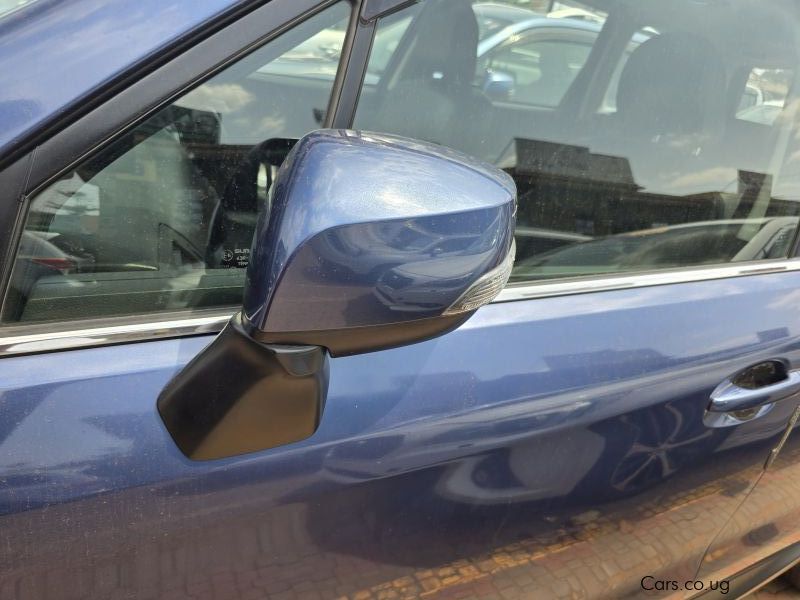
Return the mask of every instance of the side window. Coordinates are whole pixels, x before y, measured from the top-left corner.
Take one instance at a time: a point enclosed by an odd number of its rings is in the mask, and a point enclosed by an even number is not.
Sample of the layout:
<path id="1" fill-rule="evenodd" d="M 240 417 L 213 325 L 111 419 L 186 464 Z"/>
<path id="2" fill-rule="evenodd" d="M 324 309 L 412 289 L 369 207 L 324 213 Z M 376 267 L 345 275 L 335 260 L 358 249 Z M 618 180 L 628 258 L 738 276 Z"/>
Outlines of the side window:
<path id="1" fill-rule="evenodd" d="M 268 209 L 268 190 L 278 163 L 293 140 L 320 126 L 329 100 L 350 14 L 349 2 L 340 2 L 304 21 L 173 102 L 35 195 L 30 203 L 2 317 L 3 323 L 47 321 L 233 305 L 240 302 L 257 213 Z"/>
<path id="2" fill-rule="evenodd" d="M 800 59 L 795 32 L 800 29 L 799 15 L 780 0 L 737 6 L 714 3 L 616 3 L 607 14 L 580 3 L 557 6 L 547 15 L 504 4 L 451 0 L 427 0 L 421 5 L 391 17 L 414 16 L 377 86 L 362 94 L 353 126 L 418 138 L 452 147 L 502 167 L 516 180 L 519 197 L 516 263 L 512 281 L 532 281 L 787 258 L 797 234 L 800 194 L 797 177 L 796 66 Z"/>

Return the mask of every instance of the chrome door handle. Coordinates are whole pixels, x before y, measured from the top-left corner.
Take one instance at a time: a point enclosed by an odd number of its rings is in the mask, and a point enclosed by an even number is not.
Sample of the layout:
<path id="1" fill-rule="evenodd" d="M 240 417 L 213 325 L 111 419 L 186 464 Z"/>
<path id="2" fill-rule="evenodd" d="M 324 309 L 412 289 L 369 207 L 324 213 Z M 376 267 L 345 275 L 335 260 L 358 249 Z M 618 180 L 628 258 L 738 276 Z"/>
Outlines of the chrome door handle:
<path id="1" fill-rule="evenodd" d="M 717 387 L 711 395 L 711 402 L 708 408 L 708 412 L 734 412 L 752 409 L 779 401 L 800 392 L 800 371 L 791 371 L 786 374 L 786 378 L 775 383 L 753 389 L 741 387 L 735 384 L 732 379 L 727 380 Z"/>

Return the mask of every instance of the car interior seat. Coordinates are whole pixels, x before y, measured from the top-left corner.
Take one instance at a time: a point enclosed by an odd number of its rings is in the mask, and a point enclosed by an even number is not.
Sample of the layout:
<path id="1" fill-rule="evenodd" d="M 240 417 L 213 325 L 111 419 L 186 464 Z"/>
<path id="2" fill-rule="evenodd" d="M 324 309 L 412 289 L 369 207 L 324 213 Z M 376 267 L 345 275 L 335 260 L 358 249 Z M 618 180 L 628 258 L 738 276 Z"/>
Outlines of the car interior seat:
<path id="1" fill-rule="evenodd" d="M 387 72 L 388 80 L 377 103 L 362 121 L 362 126 L 450 146 L 478 157 L 484 157 L 492 110 L 492 104 L 479 88 L 473 85 L 476 68 L 479 30 L 475 15 L 469 0 L 436 0 L 426 5 L 413 24 L 405 51 L 401 53 L 394 69 Z"/>
<path id="2" fill-rule="evenodd" d="M 632 52 L 621 73 L 617 95 L 617 112 L 611 115 L 598 115 L 588 137 L 578 142 L 559 144 L 533 140 L 517 140 L 517 180 L 520 197 L 520 223 L 535 227 L 580 233 L 594 237 L 676 224 L 722 218 L 725 206 L 719 193 L 737 179 L 735 169 L 721 170 L 727 84 L 725 65 L 714 47 L 701 37 L 683 33 L 665 33 L 645 41 Z"/>
<path id="3" fill-rule="evenodd" d="M 632 52 L 621 74 L 616 99 L 617 109 L 610 138 L 619 154 L 628 158 L 637 183 L 647 188 L 680 187 L 681 176 L 691 174 L 698 175 L 719 163 L 726 120 L 727 90 L 726 67 L 718 51 L 710 42 L 693 34 L 678 32 L 659 35 L 647 40 Z M 729 181 L 708 181 L 703 186 L 708 190 L 726 185 Z"/>

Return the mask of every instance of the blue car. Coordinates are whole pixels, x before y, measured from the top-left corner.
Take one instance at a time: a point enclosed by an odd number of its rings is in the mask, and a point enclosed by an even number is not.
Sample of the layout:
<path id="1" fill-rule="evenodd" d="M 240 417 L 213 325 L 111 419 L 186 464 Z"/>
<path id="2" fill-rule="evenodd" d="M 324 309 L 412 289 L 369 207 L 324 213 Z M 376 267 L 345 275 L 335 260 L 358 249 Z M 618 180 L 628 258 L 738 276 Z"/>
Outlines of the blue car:
<path id="1" fill-rule="evenodd" d="M 17 0 L 0 5 L 0 599 L 389 599 L 736 598 L 783 574 L 800 582 L 800 438 L 795 430 L 800 413 L 800 117 L 800 12 L 789 0 L 584 0 L 550 4 L 459 0 Z M 751 119 L 740 109 L 755 88 L 774 106 L 774 119 Z"/>

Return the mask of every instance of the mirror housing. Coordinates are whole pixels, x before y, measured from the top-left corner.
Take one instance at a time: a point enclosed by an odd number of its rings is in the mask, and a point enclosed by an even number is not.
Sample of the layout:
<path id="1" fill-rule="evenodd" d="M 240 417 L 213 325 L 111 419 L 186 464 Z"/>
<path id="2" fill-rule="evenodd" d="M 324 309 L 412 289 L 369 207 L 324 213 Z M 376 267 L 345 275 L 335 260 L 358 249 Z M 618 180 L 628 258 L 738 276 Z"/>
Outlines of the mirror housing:
<path id="1" fill-rule="evenodd" d="M 503 290 L 513 265 L 516 192 L 513 180 L 500 170 L 442 147 L 381 134 L 324 130 L 309 134 L 298 141 L 279 170 L 271 191 L 271 209 L 260 215 L 252 245 L 242 312 L 234 316 L 220 335 L 167 385 L 158 399 L 158 410 L 175 443 L 187 457 L 199 460 L 222 458 L 299 441 L 313 434 L 321 421 L 328 385 L 329 357 L 372 351 L 422 341 L 454 329 Z"/>
<path id="2" fill-rule="evenodd" d="M 247 275 L 242 322 L 253 338 L 263 343 L 325 346 L 334 357 L 409 343 L 434 336 L 456 327 L 480 306 L 494 298 L 504 286 L 512 268 L 516 193 L 513 180 L 502 171 L 441 147 L 386 135 L 345 131 L 317 131 L 299 141 L 279 171 L 272 193 L 272 213 L 262 216 L 257 228 Z"/>

